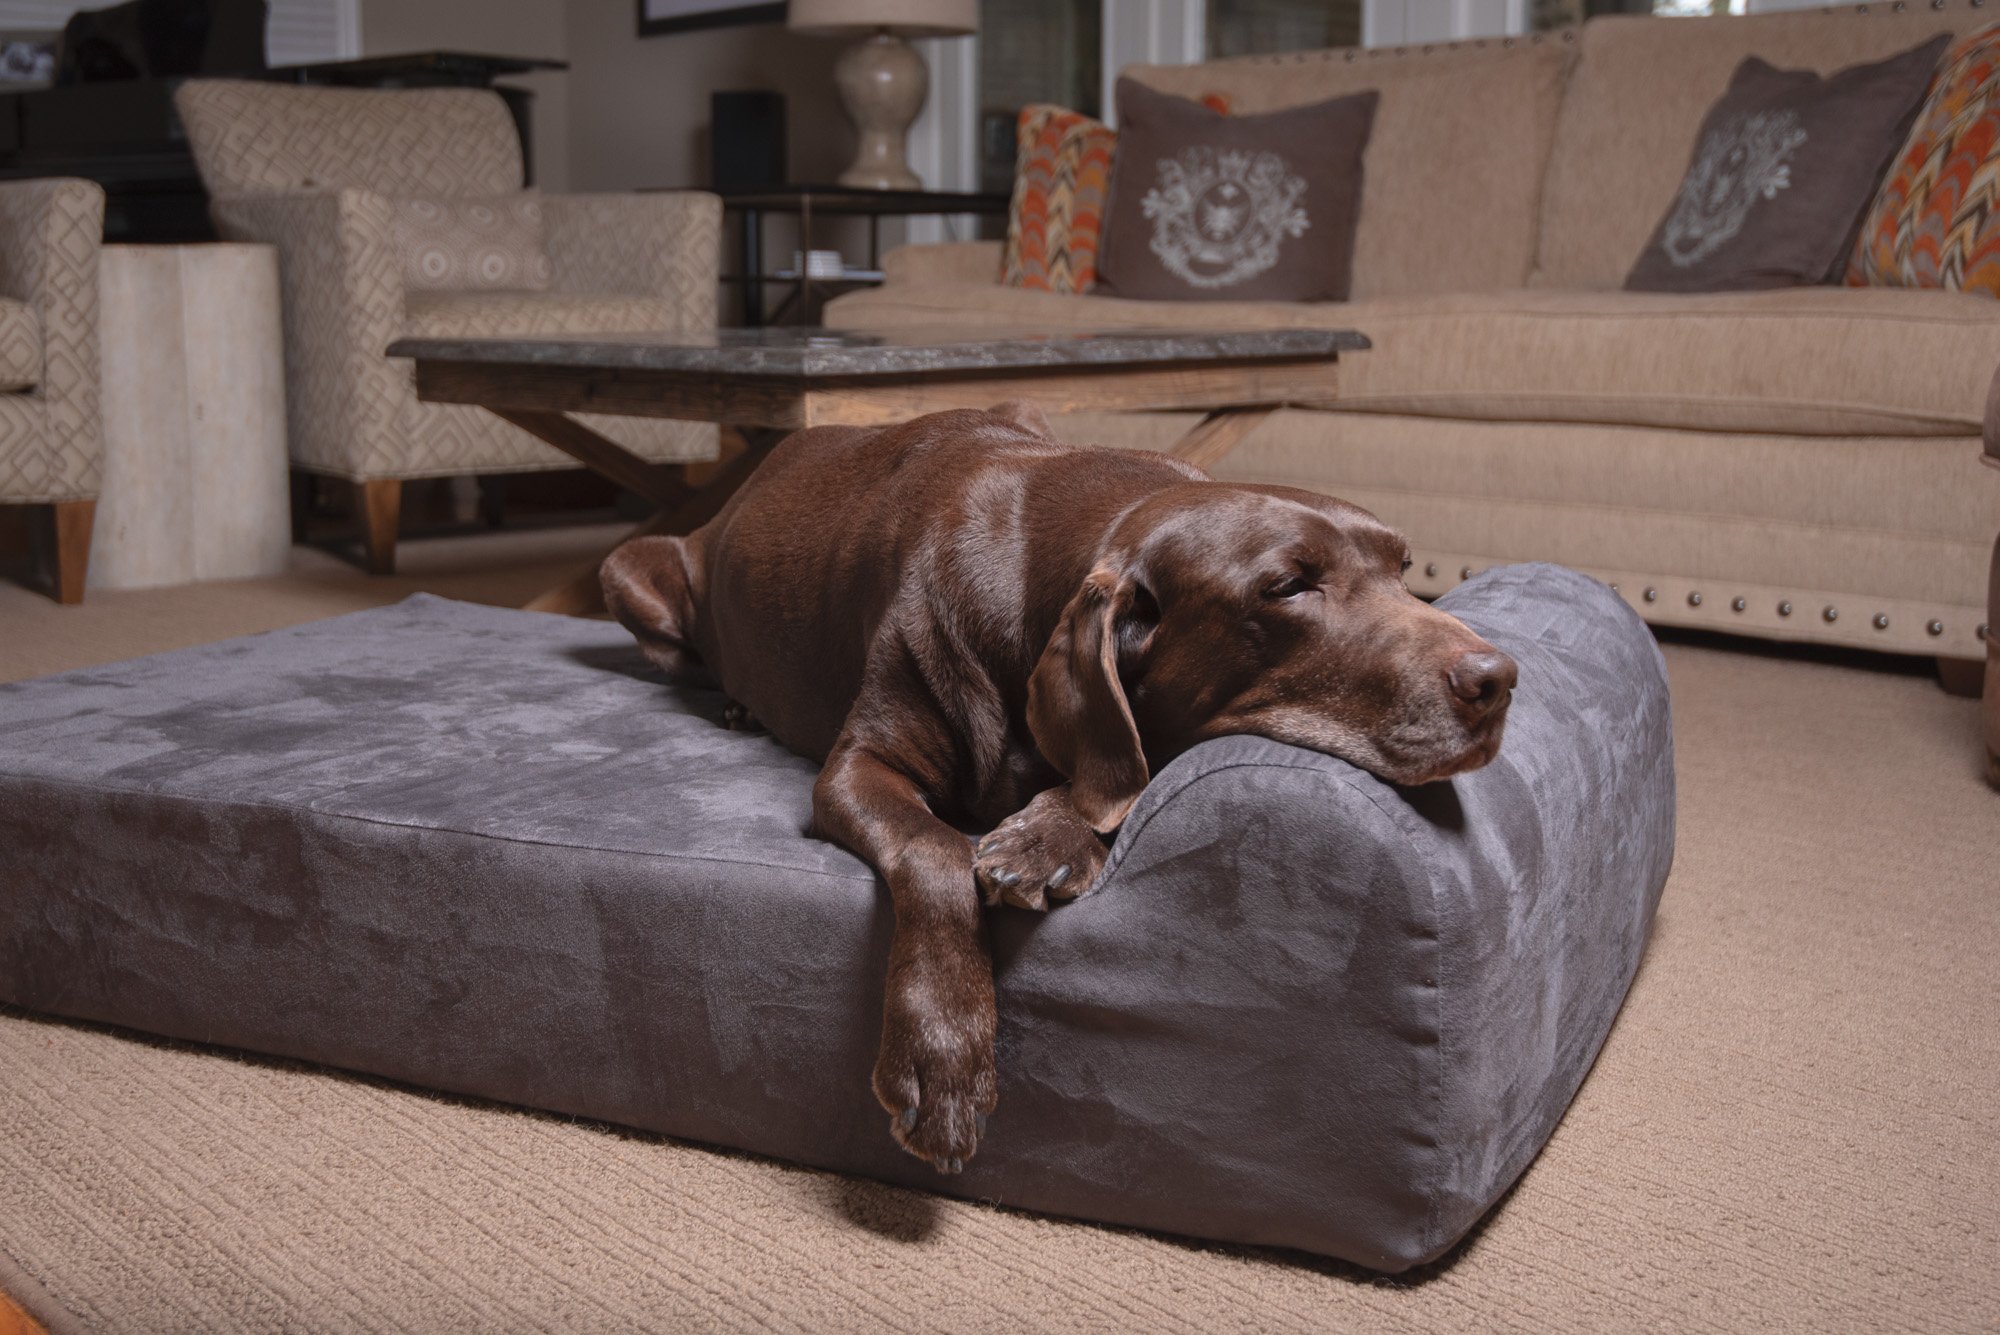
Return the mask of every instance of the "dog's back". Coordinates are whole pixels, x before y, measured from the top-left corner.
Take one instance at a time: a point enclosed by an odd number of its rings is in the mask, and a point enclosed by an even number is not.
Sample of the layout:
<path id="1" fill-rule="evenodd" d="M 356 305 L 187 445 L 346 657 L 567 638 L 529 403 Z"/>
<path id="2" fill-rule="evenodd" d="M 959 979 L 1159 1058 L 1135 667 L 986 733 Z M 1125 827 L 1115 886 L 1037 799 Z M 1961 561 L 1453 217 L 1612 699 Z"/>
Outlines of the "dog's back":
<path id="1" fill-rule="evenodd" d="M 957 410 L 885 428 L 825 427 L 800 431 L 780 444 L 715 519 L 692 535 L 630 543 L 606 569 L 607 600 L 660 664 L 685 676 L 688 649 L 720 686 L 792 750 L 823 759 L 860 691 L 871 645 L 889 618 L 922 657 L 928 644 L 939 651 L 919 672 L 951 673 L 954 658 L 992 674 L 1007 713 L 1018 715 L 1028 673 L 1068 595 L 1089 568 L 1101 537 L 1120 510 L 1152 491 L 1203 475 L 1166 456 L 1065 445 L 1050 435 L 1038 412 L 1003 408 L 993 413 Z M 685 573 L 686 599 L 666 621 L 680 627 L 674 643 L 662 641 L 660 608 L 631 606 L 661 584 L 661 568 L 677 563 Z"/>
<path id="2" fill-rule="evenodd" d="M 694 641 L 725 689 L 789 747 L 817 759 L 826 755 L 860 689 L 871 647 L 887 619 L 922 658 L 921 672 L 947 674 L 969 662 L 994 675 L 1006 695 L 1022 689 L 1055 617 L 1093 558 L 1100 538 L 1118 512 L 1149 491 L 1187 479 L 1183 467 L 1162 457 L 1065 445 L 1048 435 L 1037 414 L 1026 419 L 962 410 L 887 428 L 820 428 L 799 433 L 780 445 L 716 520 L 688 540 L 705 578 L 696 606 Z"/>

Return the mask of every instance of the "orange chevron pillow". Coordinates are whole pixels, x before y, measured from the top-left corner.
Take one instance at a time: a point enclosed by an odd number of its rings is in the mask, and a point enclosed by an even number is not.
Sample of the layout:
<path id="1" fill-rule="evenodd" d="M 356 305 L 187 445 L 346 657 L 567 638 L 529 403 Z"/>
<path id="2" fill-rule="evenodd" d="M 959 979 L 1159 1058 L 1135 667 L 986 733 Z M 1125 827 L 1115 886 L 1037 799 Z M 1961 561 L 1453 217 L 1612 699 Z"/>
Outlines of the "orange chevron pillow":
<path id="1" fill-rule="evenodd" d="M 1017 121 L 1017 167 L 1011 203 L 1002 280 L 1006 285 L 1062 293 L 1087 293 L 1095 284 L 1097 254 L 1116 133 L 1098 120 L 1054 105 L 1032 104 L 1023 108 Z"/>
<path id="2" fill-rule="evenodd" d="M 1117 133 L 1094 118 L 1049 103 L 1024 106 L 1017 120 L 1017 167 L 1010 208 L 1002 281 L 1006 285 L 1067 294 L 1087 293 L 1095 286 L 1099 245 Z M 1199 100 L 1220 115 L 1231 114 L 1228 95 L 1212 91 Z"/>
<path id="3" fill-rule="evenodd" d="M 1865 216 L 1845 280 L 1848 285 L 1954 289 L 2000 297 L 2000 23 L 1964 36 L 1947 52 L 1903 148 Z"/>

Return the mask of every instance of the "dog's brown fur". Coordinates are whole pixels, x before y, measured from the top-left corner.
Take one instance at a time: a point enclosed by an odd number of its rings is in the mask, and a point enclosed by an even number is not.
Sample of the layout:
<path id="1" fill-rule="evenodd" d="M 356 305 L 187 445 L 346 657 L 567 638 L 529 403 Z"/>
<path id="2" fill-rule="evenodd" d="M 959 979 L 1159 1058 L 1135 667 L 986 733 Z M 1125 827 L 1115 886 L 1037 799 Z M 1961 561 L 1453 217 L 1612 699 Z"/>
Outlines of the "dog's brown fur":
<path id="1" fill-rule="evenodd" d="M 602 569 L 608 605 L 655 663 L 679 680 L 717 683 L 791 749 L 825 762 L 813 796 L 816 829 L 871 862 L 887 881 L 896 914 L 874 1088 L 903 1147 L 950 1172 L 970 1156 L 995 1099 L 993 982 L 979 899 L 1036 909 L 1087 891 L 1104 863 L 1105 845 L 1157 768 L 1203 739 L 1253 733 L 1339 755 L 1396 783 L 1419 784 L 1480 766 L 1497 752 L 1516 667 L 1486 641 L 1404 589 L 1405 542 L 1363 510 L 1305 490 L 1220 483 L 1167 455 L 1064 446 L 1032 406 L 1008 404 L 987 413 L 953 410 L 885 429 L 815 427 L 785 440 L 712 522 L 685 538 L 641 537 L 616 550 Z M 950 820 L 992 830 L 975 850 Z"/>

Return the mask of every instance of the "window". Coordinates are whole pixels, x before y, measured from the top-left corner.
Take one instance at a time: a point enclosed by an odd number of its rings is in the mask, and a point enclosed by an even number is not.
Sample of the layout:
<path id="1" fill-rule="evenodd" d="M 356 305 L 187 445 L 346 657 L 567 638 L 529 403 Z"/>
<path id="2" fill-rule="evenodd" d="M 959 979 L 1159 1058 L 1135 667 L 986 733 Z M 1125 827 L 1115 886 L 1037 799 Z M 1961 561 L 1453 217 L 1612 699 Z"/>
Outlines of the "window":
<path id="1" fill-rule="evenodd" d="M 1362 0 L 1208 0 L 1206 34 L 1209 58 L 1275 52 L 1355 46 L 1362 43 Z"/>
<path id="2" fill-rule="evenodd" d="M 1094 116 L 1101 112 L 1101 0 L 982 0 L 978 49 L 980 189 L 1003 192 L 1011 188 L 1015 165 L 1015 128 L 1019 109 L 1032 103 L 1051 102 Z"/>
<path id="3" fill-rule="evenodd" d="M 360 23 L 359 0 L 271 0 L 266 33 L 267 61 L 273 65 L 309 63 L 351 58 L 360 55 Z M 60 31 L 72 15 L 79 10 L 105 7 L 109 0 L 0 0 L 0 32 Z"/>

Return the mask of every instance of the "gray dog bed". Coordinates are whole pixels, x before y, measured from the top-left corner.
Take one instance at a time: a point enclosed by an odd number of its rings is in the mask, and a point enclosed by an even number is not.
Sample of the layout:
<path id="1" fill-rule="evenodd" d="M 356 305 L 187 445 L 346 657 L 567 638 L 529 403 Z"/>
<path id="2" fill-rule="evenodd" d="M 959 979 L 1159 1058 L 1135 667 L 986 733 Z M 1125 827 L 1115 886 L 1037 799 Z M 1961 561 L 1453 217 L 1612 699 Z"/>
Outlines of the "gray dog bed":
<path id="1" fill-rule="evenodd" d="M 762 736 L 724 731 L 720 696 L 668 689 L 616 626 L 425 598 L 299 628 L 0 688 L 0 998 L 38 1010 L 331 1064 L 1033 1209 L 1232 1241 L 1292 1246 L 1398 1271 L 1451 1248 L 1531 1162 L 1585 1077 L 1633 977 L 1672 855 L 1675 787 L 1661 658 L 1641 621 L 1602 585 L 1560 568 L 1521 565 L 1476 577 L 1442 603 L 1518 660 L 1522 679 L 1499 761 L 1454 782 L 1401 792 L 1332 758 L 1248 737 L 1205 743 L 1160 772 L 1123 828 L 1098 891 L 1046 915 L 995 913 L 1001 1102 L 965 1174 L 945 1179 L 894 1147 L 869 1089 L 891 908 L 869 867 L 805 833 L 815 767 Z"/>

